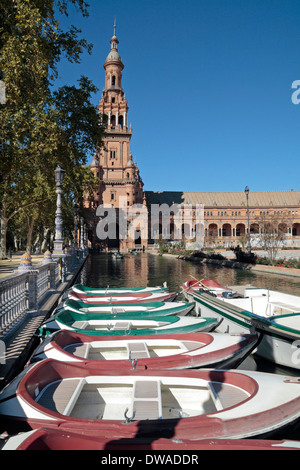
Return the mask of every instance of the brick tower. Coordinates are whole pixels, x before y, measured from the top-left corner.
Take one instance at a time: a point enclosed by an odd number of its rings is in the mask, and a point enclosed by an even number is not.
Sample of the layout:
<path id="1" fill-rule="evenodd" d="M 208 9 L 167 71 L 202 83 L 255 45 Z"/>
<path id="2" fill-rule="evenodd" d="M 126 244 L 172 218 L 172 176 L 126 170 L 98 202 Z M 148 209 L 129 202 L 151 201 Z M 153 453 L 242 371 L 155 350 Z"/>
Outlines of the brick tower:
<path id="1" fill-rule="evenodd" d="M 114 24 L 114 34 L 110 41 L 111 49 L 104 64 L 105 74 L 105 84 L 99 104 L 99 114 L 104 116 L 107 123 L 104 138 L 104 145 L 99 154 L 95 156 L 90 166 L 99 183 L 93 202 L 90 206 L 95 212 L 98 206 L 113 207 L 119 215 L 122 209 L 128 210 L 133 204 L 140 204 L 146 206 L 143 190 L 143 183 L 137 166 L 132 157 L 130 149 L 130 142 L 132 135 L 132 129 L 128 125 L 128 113 L 129 107 L 122 86 L 122 73 L 124 66 L 118 50 L 119 41 L 116 36 L 116 28 Z M 118 234 L 115 240 L 107 240 L 100 243 L 101 247 L 118 248 L 122 250 L 147 247 L 147 237 L 141 237 L 137 232 L 133 237 L 119 238 Z M 94 232 L 94 243 L 100 244 L 95 239 L 95 229 Z"/>

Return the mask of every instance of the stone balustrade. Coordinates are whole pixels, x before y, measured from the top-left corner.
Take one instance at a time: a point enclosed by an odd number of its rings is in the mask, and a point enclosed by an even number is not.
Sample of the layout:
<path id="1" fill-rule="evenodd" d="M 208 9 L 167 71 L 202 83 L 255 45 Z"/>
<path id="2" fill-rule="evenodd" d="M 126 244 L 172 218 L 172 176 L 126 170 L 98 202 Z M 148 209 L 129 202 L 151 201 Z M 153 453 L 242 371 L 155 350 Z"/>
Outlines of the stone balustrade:
<path id="1" fill-rule="evenodd" d="M 0 282 L 0 336 L 8 329 L 10 325 L 14 324 L 17 319 L 22 316 L 27 309 L 27 275 L 25 272 L 24 274 L 12 275 L 5 278 Z"/>
<path id="2" fill-rule="evenodd" d="M 88 253 L 88 249 L 68 250 L 62 258 L 52 259 L 51 253 L 48 250 L 45 254 L 43 262 L 33 268 L 31 261 L 31 257 L 26 253 L 22 256 L 19 268 L 15 271 L 11 275 L 0 280 L 0 339 L 12 333 L 21 322 L 30 315 L 32 316 L 37 315 L 42 304 L 48 297 L 56 291 L 60 283 L 65 281 L 68 275 L 78 268 L 81 263 Z"/>

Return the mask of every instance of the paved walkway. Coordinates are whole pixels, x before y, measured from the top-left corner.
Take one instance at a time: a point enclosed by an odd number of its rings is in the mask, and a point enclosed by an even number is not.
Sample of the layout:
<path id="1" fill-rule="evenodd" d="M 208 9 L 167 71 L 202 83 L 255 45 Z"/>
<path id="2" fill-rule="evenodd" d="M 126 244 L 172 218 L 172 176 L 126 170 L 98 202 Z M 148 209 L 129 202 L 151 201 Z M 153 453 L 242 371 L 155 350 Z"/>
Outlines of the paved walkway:
<path id="1" fill-rule="evenodd" d="M 300 277 L 300 269 L 279 267 L 280 266 L 273 266 L 257 264 L 250 268 L 253 271 L 267 273 L 271 273 L 279 275 L 289 276 L 296 277 Z M 282 258 L 291 259 L 300 259 L 300 250 L 296 250 L 290 249 L 292 250 L 279 250 L 276 256 L 277 260 Z M 236 260 L 234 253 L 230 251 L 218 250 L 217 251 L 229 259 Z M 258 251 L 252 250 L 256 255 L 260 257 L 268 257 L 268 252 L 261 250 L 256 250 Z"/>
<path id="2" fill-rule="evenodd" d="M 13 272 L 13 271 L 18 269 L 20 262 L 21 258 L 25 252 L 26 251 L 21 251 L 23 252 L 17 252 L 13 254 L 11 258 L 4 260 L 0 260 L 0 279 L 9 276 L 14 273 Z M 42 262 L 44 258 L 43 254 L 39 255 L 31 254 L 33 267 Z"/>

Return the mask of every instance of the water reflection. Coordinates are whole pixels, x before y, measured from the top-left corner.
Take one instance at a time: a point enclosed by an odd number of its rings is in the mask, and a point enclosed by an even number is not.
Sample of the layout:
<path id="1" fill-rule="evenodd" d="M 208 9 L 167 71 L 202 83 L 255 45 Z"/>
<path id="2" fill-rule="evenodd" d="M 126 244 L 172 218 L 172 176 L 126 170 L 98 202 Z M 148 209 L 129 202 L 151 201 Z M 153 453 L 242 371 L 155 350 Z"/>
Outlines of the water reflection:
<path id="1" fill-rule="evenodd" d="M 83 269 L 77 282 L 93 287 L 104 287 L 108 286 L 115 287 L 154 286 L 167 281 L 170 290 L 180 292 L 182 283 L 190 279 L 213 279 L 223 285 L 229 286 L 250 284 L 259 287 L 269 288 L 296 295 L 300 295 L 300 280 L 296 278 L 236 269 L 215 267 L 177 259 L 173 257 L 160 256 L 144 253 L 136 255 L 125 254 L 124 259 L 113 259 L 110 254 L 91 254 L 88 259 Z"/>

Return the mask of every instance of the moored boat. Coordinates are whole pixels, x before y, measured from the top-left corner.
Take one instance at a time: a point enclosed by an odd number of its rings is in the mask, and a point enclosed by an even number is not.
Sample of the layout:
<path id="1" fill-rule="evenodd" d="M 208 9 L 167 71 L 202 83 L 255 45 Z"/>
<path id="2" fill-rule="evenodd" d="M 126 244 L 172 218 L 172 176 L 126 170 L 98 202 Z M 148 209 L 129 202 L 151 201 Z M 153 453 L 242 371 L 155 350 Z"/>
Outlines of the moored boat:
<path id="1" fill-rule="evenodd" d="M 63 307 L 59 310 L 70 310 L 78 313 L 95 314 L 124 314 L 137 313 L 142 315 L 145 313 L 150 313 L 153 315 L 158 315 L 162 316 L 167 315 L 188 315 L 194 307 L 194 302 L 158 302 L 122 304 L 115 305 L 93 304 L 88 304 L 80 301 L 76 301 L 72 299 L 69 299 L 64 302 Z"/>
<path id="2" fill-rule="evenodd" d="M 50 334 L 61 329 L 65 329 L 92 335 L 97 336 L 147 335 L 166 334 L 203 331 L 212 331 L 218 324 L 217 320 L 212 318 L 208 319 L 174 315 L 153 317 L 149 314 L 143 314 L 143 316 L 136 314 L 127 314 L 123 315 L 119 314 L 117 318 L 111 315 L 84 314 L 75 312 L 68 310 L 64 310 L 57 313 L 54 317 L 50 317 L 47 321 L 43 323 L 39 329 L 39 335 L 44 336 Z"/>
<path id="3" fill-rule="evenodd" d="M 22 430 L 48 427 L 93 436 L 101 434 L 102 438 L 111 440 L 136 437 L 157 439 L 172 435 L 173 439 L 199 440 L 204 439 L 240 439 L 252 437 L 274 436 L 276 432 L 287 426 L 297 425 L 300 415 L 300 378 L 251 371 L 206 369 L 173 371 L 129 371 L 111 370 L 103 372 L 92 367 L 47 359 L 27 368 L 0 392 L 0 413 L 2 421 L 8 430 L 17 422 L 24 425 Z"/>
<path id="4" fill-rule="evenodd" d="M 230 295 L 230 294 L 235 295 L 235 292 L 231 288 L 223 286 L 217 282 L 213 280 L 209 279 L 203 279 L 198 281 L 196 280 L 191 280 L 187 281 L 182 284 L 182 293 L 188 301 L 192 301 L 194 292 L 208 292 L 218 297 L 224 295 L 224 293 Z"/>
<path id="5" fill-rule="evenodd" d="M 202 292 L 194 292 L 195 308 L 198 315 L 204 315 L 205 317 L 216 318 L 220 323 L 217 331 L 242 334 L 251 332 L 254 328 L 261 337 L 256 353 L 255 354 L 279 365 L 296 369 L 300 369 L 300 359 L 297 350 L 297 345 L 300 340 L 300 297 L 264 289 L 251 288 L 245 290 L 244 297 L 230 299 L 222 297 L 215 298 L 209 294 Z"/>
<path id="6" fill-rule="evenodd" d="M 76 284 L 72 286 L 71 290 L 79 294 L 95 296 L 96 295 L 124 294 L 137 293 L 161 292 L 163 291 L 167 293 L 168 289 L 166 285 L 162 286 L 150 287 L 124 287 L 120 288 L 107 286 L 106 288 L 94 288 L 80 284 Z"/>
<path id="7" fill-rule="evenodd" d="M 206 367 L 215 368 L 234 368 L 251 352 L 256 345 L 257 341 L 257 335 L 233 335 L 217 333 L 197 333 L 172 335 L 146 336 L 139 338 L 128 337 L 95 338 L 91 336 L 80 334 L 67 330 L 62 330 L 47 337 L 34 352 L 31 358 L 32 363 L 49 358 L 67 362 L 77 362 L 88 365 L 93 365 L 101 369 L 161 369 L 180 369 Z"/>
<path id="8" fill-rule="evenodd" d="M 80 294 L 73 291 L 69 291 L 67 296 L 71 299 L 82 301 L 86 303 L 93 304 L 114 304 L 133 303 L 156 302 L 169 302 L 173 301 L 177 297 L 177 293 L 173 292 L 167 292 L 163 291 L 153 292 L 136 293 L 120 294 L 113 295 L 113 294 L 106 295 L 104 294 L 94 295 L 90 295 Z"/>
<path id="9" fill-rule="evenodd" d="M 28 451 L 37 450 L 78 450 L 143 451 L 148 450 L 161 452 L 163 455 L 149 455 L 147 464 L 165 464 L 183 464 L 198 463 L 198 458 L 197 451 L 207 450 L 300 450 L 300 442 L 293 440 L 233 439 L 206 439 L 199 441 L 180 440 L 163 438 L 159 439 L 145 439 L 138 438 L 115 440 L 104 439 L 98 436 L 88 436 L 83 433 L 75 433 L 58 429 L 45 428 L 41 428 L 14 435 L 8 439 L 1 450 L 7 451 L 18 450 Z M 181 451 L 194 451 L 194 455 L 164 455 L 164 450 Z M 103 462 L 107 463 L 109 458 L 113 464 L 119 462 L 118 456 L 103 456 Z M 136 461 L 134 456 L 128 457 L 121 456 L 121 463 L 127 462 L 132 464 Z"/>

